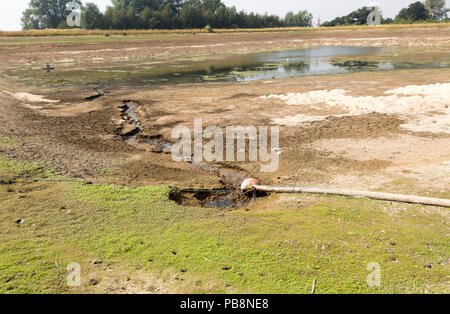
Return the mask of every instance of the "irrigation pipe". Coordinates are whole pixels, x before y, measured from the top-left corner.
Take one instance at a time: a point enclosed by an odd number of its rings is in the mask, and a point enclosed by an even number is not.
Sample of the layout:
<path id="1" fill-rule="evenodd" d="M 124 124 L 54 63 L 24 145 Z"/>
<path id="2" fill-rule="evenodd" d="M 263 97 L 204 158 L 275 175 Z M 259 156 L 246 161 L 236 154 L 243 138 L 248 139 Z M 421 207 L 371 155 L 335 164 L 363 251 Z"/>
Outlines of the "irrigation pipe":
<path id="1" fill-rule="evenodd" d="M 380 200 L 400 202 L 445 207 L 450 207 L 450 199 L 445 199 L 431 198 L 418 196 L 397 194 L 380 192 L 361 191 L 353 190 L 329 188 L 302 187 L 286 186 L 274 186 L 252 185 L 256 191 L 264 192 L 287 193 L 304 193 L 319 194 L 336 195 Z"/>

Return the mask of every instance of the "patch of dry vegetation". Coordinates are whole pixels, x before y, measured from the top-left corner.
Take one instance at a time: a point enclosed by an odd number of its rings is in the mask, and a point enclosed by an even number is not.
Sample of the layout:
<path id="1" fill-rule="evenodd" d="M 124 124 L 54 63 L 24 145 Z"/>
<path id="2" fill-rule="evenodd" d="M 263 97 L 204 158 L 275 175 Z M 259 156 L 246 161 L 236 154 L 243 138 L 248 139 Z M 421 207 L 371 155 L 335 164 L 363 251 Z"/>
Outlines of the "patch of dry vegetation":
<path id="1" fill-rule="evenodd" d="M 30 37 L 53 36 L 75 36 L 98 35 L 117 35 L 162 34 L 184 34 L 207 33 L 211 32 L 206 28 L 201 29 L 171 29 L 163 30 L 159 29 L 141 30 L 107 30 L 65 29 L 54 29 L 36 30 L 14 31 L 0 31 L 0 37 Z M 237 33 L 260 32 L 278 32 L 307 31 L 340 30 L 357 30 L 373 29 L 373 26 L 351 25 L 353 26 L 343 26 L 330 28 L 326 27 L 315 28 L 305 27 L 287 27 L 271 28 L 249 29 L 244 28 L 236 29 L 214 29 L 213 33 Z M 444 22 L 442 23 L 410 24 L 397 24 L 381 25 L 374 28 L 379 29 L 396 29 L 419 28 L 448 27 L 449 23 Z"/>

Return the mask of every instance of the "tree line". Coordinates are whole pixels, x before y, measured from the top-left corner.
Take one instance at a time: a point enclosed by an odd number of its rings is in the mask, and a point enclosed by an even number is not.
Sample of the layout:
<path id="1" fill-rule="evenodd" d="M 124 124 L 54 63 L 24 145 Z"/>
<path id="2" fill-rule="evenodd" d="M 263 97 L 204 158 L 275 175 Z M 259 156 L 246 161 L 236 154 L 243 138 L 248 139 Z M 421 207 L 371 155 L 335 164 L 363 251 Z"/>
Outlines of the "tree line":
<path id="1" fill-rule="evenodd" d="M 381 15 L 381 24 L 400 24 L 424 22 L 436 22 L 448 19 L 448 13 L 450 9 L 446 8 L 446 0 L 426 0 L 422 2 L 418 1 L 411 4 L 408 7 L 401 9 L 394 19 L 390 18 L 384 18 Z M 347 15 L 342 17 L 338 17 L 330 21 L 324 23 L 321 25 L 330 27 L 334 26 L 353 25 L 363 25 L 367 23 L 367 19 L 371 11 L 371 10 L 366 7 L 354 11 Z"/>
<path id="2" fill-rule="evenodd" d="M 220 0 L 111 0 L 111 6 L 108 6 L 105 12 L 101 12 L 96 4 L 92 3 L 82 4 L 80 0 L 30 0 L 28 8 L 23 12 L 22 21 L 23 29 L 69 28 L 66 19 L 69 13 L 67 5 L 74 1 L 80 5 L 81 11 L 81 27 L 85 29 L 174 29 L 211 28 L 264 28 L 287 27 L 313 27 L 313 15 L 305 9 L 295 13 L 290 11 L 282 18 L 276 15 L 249 13 L 237 10 L 234 6 L 228 7 Z M 439 21 L 448 19 L 447 15 L 450 10 L 446 6 L 445 0 L 426 0 L 422 2 L 416 2 L 401 10 L 395 18 L 381 18 L 382 24 L 399 23 L 412 23 L 424 21 Z M 363 7 L 345 16 L 336 18 L 331 21 L 325 22 L 321 26 L 362 25 L 367 24 L 367 18 L 371 11 L 368 7 Z M 315 26 L 320 26 L 318 21 Z"/>
<path id="3" fill-rule="evenodd" d="M 103 14 L 95 3 L 87 3 L 81 7 L 81 27 L 87 29 L 186 29 L 210 27 L 215 28 L 256 28 L 289 27 L 293 26 L 306 27 L 312 26 L 313 16 L 308 11 L 288 12 L 284 18 L 274 15 L 265 14 L 263 15 L 251 12 L 238 11 L 235 7 L 228 7 L 219 0 L 112 0 L 112 6 L 108 6 Z M 22 22 L 22 29 L 68 28 L 66 21 L 67 12 L 66 5 L 74 0 L 31 0 L 28 9 L 23 13 Z M 75 1 L 81 5 L 79 0 Z"/>

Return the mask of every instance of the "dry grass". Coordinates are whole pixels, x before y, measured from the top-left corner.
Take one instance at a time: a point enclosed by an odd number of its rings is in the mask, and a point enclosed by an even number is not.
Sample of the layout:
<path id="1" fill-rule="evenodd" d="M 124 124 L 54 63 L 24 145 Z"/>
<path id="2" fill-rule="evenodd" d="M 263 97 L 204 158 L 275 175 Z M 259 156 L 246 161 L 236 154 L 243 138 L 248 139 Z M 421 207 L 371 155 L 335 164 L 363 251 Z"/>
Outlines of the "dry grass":
<path id="1" fill-rule="evenodd" d="M 204 28 L 205 29 L 185 29 L 163 30 L 96 30 L 74 29 L 53 29 L 37 30 L 15 31 L 0 31 L 0 37 L 29 37 L 52 36 L 72 36 L 95 35 L 122 35 L 151 34 L 182 34 L 205 33 L 209 33 L 208 29 Z M 328 28 L 328 27 L 315 28 L 305 27 L 290 27 L 272 28 L 250 29 L 214 29 L 214 33 L 235 33 L 258 32 L 275 32 L 298 31 L 311 31 L 334 30 L 363 29 L 370 29 L 374 28 L 373 26 L 344 26 Z M 396 24 L 382 25 L 375 27 L 376 29 L 393 29 L 416 28 L 450 27 L 450 23 L 423 23 L 421 24 Z"/>

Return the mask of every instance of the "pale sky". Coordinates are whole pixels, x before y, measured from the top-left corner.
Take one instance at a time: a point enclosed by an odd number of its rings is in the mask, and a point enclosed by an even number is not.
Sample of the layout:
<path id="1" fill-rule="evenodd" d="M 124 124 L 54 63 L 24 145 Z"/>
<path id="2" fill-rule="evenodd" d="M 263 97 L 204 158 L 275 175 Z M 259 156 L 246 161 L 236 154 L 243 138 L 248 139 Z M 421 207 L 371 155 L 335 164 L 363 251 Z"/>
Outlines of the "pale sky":
<path id="1" fill-rule="evenodd" d="M 320 16 L 321 22 L 326 21 L 338 16 L 342 16 L 347 14 L 354 10 L 369 4 L 373 0 L 347 0 L 343 1 L 335 0 L 244 0 L 222 0 L 226 5 L 230 6 L 234 5 L 239 10 L 251 11 L 259 13 L 264 13 L 275 14 L 283 16 L 288 11 L 297 11 L 306 9 L 314 15 L 314 21 Z M 12 1 L 4 0 L 0 0 L 0 30 L 21 30 L 20 20 L 22 13 L 28 6 L 29 0 L 16 0 Z M 393 17 L 398 13 L 400 9 L 418 0 L 377 0 L 383 11 L 383 17 Z M 83 3 L 90 2 L 96 3 L 102 11 L 111 3 L 110 0 L 82 0 Z M 449 6 L 450 0 L 447 0 L 447 6 Z"/>

